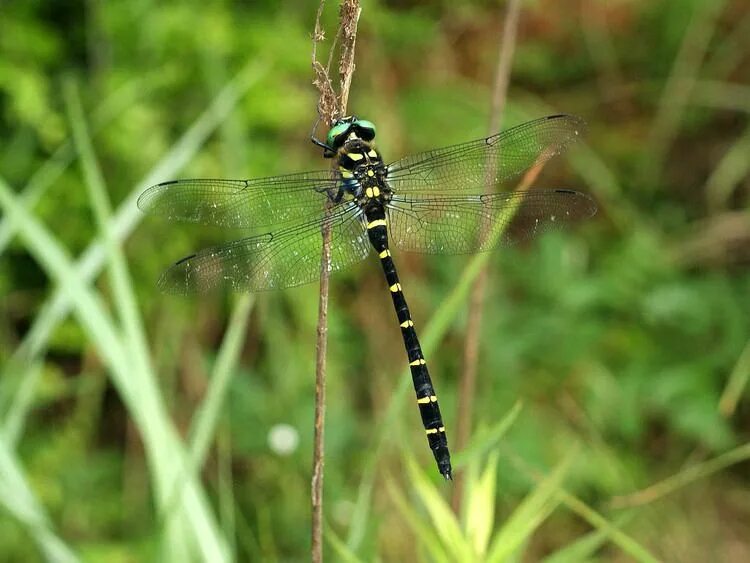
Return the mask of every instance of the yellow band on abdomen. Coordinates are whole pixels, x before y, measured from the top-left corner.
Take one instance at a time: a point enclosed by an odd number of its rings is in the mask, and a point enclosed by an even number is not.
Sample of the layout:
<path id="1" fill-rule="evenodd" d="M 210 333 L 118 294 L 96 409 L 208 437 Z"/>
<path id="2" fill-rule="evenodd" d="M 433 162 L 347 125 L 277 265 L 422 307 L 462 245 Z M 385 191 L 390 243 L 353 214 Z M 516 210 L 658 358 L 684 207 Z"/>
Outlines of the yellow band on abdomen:
<path id="1" fill-rule="evenodd" d="M 420 398 L 416 399 L 419 404 L 427 404 L 433 402 L 437 402 L 437 397 L 433 395 L 434 396 L 427 396 Z"/>
<path id="2" fill-rule="evenodd" d="M 387 224 L 386 220 L 384 219 L 378 219 L 376 220 L 371 222 L 367 224 L 367 228 L 370 229 L 374 228 L 378 226 L 386 226 Z"/>

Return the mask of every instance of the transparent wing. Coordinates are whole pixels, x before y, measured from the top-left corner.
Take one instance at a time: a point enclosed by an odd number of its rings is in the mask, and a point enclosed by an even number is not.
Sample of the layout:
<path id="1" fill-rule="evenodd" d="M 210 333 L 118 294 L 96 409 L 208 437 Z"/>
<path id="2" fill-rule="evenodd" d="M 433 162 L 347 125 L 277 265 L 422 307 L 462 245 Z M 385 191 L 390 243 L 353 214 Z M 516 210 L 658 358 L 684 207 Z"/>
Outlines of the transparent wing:
<path id="1" fill-rule="evenodd" d="M 323 191 L 337 189 L 339 178 L 338 171 L 328 170 L 245 180 L 205 179 L 188 179 L 165 182 L 148 188 L 138 199 L 138 207 L 146 213 L 162 216 L 175 221 L 198 223 L 223 227 L 242 228 L 266 227 L 307 220 L 320 215 L 326 197 Z"/>
<path id="2" fill-rule="evenodd" d="M 387 207 L 390 239 L 393 245 L 405 251 L 434 254 L 459 254 L 490 250 L 499 245 L 506 245 L 530 238 L 545 230 L 590 217 L 597 211 L 593 200 L 585 194 L 570 190 L 558 189 L 510 192 L 473 196 L 445 196 L 433 198 L 414 196 L 394 196 Z"/>
<path id="3" fill-rule="evenodd" d="M 563 150 L 585 132 L 585 123 L 580 118 L 568 115 L 554 115 L 531 121 L 489 137 L 469 142 L 410 155 L 389 165 L 387 179 L 395 194 L 430 194 L 465 192 L 482 193 L 489 187 L 494 186 L 520 174 L 537 164 L 542 164 Z"/>
<path id="4" fill-rule="evenodd" d="M 159 282 L 159 288 L 164 292 L 177 294 L 206 293 L 223 286 L 238 292 L 253 292 L 297 286 L 314 281 L 319 278 L 322 246 L 321 228 L 324 220 L 318 217 L 313 221 L 277 232 L 246 238 L 220 246 L 206 249 L 179 261 L 164 273 Z M 355 204 L 351 203 L 324 219 L 331 227 L 331 270 L 336 271 L 362 260 L 368 255 L 370 248 L 362 212 Z"/>

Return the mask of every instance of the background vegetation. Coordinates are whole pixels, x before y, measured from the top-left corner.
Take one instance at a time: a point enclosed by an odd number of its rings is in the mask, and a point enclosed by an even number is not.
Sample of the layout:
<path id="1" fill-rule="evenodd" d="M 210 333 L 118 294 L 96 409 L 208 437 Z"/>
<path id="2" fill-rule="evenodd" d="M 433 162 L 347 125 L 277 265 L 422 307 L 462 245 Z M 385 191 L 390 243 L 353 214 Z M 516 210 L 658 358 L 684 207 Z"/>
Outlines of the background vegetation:
<path id="1" fill-rule="evenodd" d="M 750 561 L 749 422 L 746 381 L 750 370 L 750 220 L 750 12 L 742 0 L 527 1 L 523 3 L 504 126 L 558 111 L 582 115 L 590 125 L 587 140 L 549 173 L 544 185 L 579 189 L 595 196 L 601 212 L 585 225 L 491 255 L 471 447 L 456 459 L 468 474 L 462 517 L 454 521 L 444 502 L 453 490 L 436 473 L 411 398 L 400 338 L 375 259 L 331 278 L 326 470 L 327 549 L 332 560 L 373 560 L 738 561 Z M 0 511 L 0 561 L 106 561 L 189 560 L 299 561 L 308 558 L 316 285 L 259 295 L 183 299 L 158 295 L 153 281 L 171 260 L 236 234 L 142 220 L 134 200 L 147 185 L 177 177 L 250 177 L 325 167 L 307 136 L 315 117 L 316 94 L 310 85 L 310 38 L 317 2 L 91 2 L 6 2 L 0 9 Z M 484 136 L 504 6 L 502 2 L 365 2 L 357 44 L 357 65 L 349 109 L 377 123 L 379 146 L 387 157 Z M 434 258 L 401 253 L 396 257 L 449 427 L 455 425 L 470 257 Z M 336 29 L 333 4 L 325 15 L 328 31 Z"/>

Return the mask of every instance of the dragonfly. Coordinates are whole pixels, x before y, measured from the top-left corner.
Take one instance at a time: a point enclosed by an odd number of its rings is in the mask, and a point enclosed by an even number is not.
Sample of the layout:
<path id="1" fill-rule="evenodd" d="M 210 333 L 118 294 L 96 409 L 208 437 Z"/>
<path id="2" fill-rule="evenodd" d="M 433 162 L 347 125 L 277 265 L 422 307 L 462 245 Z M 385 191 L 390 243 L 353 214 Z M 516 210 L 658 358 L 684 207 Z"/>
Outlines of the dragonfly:
<path id="1" fill-rule="evenodd" d="M 486 251 L 530 238 L 543 231 L 593 216 L 597 208 L 591 196 L 569 189 L 514 190 L 514 180 L 539 168 L 581 137 L 586 124 L 576 116 L 560 114 L 540 118 L 485 138 L 414 154 L 386 164 L 374 142 L 377 130 L 372 122 L 352 116 L 339 118 L 328 131 L 325 142 L 311 137 L 333 164 L 330 169 L 244 180 L 216 179 L 188 179 L 168 181 L 148 188 L 137 200 L 140 210 L 169 220 L 247 230 L 247 237 L 194 253 L 173 264 L 162 276 L 157 284 L 163 292 L 175 294 L 203 294 L 222 287 L 239 292 L 256 292 L 292 287 L 316 281 L 321 276 L 322 229 L 329 232 L 330 256 L 327 266 L 330 272 L 342 270 L 375 253 L 380 261 L 402 336 L 422 423 L 440 474 L 449 481 L 453 477 L 445 426 L 430 374 L 390 249 L 425 254 L 465 254 Z"/>

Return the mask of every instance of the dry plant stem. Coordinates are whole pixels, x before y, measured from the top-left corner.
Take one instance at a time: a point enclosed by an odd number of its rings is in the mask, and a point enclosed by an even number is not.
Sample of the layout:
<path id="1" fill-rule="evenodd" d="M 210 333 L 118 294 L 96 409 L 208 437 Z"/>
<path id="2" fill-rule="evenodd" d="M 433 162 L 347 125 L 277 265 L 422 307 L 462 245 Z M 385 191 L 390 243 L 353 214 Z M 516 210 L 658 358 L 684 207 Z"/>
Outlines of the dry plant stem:
<path id="1" fill-rule="evenodd" d="M 319 299 L 316 352 L 316 370 L 313 465 L 311 487 L 312 515 L 312 561 L 316 563 L 322 562 L 322 539 L 323 517 L 322 511 L 323 499 L 325 401 L 326 389 L 325 385 L 326 371 L 327 345 L 327 318 L 329 287 L 329 268 L 331 257 L 330 244 L 331 236 L 330 225 L 326 222 L 322 228 L 322 234 L 323 240 L 321 262 L 321 277 Z M 326 204 L 326 214 L 330 207 Z"/>
<path id="2" fill-rule="evenodd" d="M 463 371 L 460 381 L 457 416 L 456 449 L 460 452 L 466 447 L 470 433 L 476 382 L 483 303 L 486 291 L 488 272 L 486 265 L 479 274 L 472 289 L 464 346 L 463 361 Z M 500 126 L 501 117 L 505 104 L 516 39 L 521 0 L 510 0 L 504 24 L 503 33 L 500 45 L 488 128 L 490 134 L 496 133 Z M 463 474 L 458 474 L 452 497 L 452 505 L 455 512 L 459 514 L 463 492 Z M 490 177 L 495 176 L 491 172 Z"/>
<path id="3" fill-rule="evenodd" d="M 319 97 L 317 108 L 319 119 L 324 121 L 328 124 L 333 122 L 337 110 L 336 105 L 336 96 L 331 83 L 327 68 L 320 63 L 317 58 L 317 45 L 325 39 L 325 35 L 320 23 L 320 19 L 325 5 L 325 0 L 321 0 L 317 13 L 315 27 L 312 40 L 312 65 L 315 76 L 313 84 L 319 92 Z"/>
<path id="4" fill-rule="evenodd" d="M 325 221 L 322 227 L 321 276 L 320 286 L 316 349 L 316 382 L 313 465 L 311 485 L 312 518 L 311 535 L 311 560 L 315 563 L 323 562 L 323 510 L 325 394 L 325 387 L 328 325 L 327 320 L 331 255 L 330 243 L 331 239 L 330 225 Z M 317 59 L 317 46 L 324 38 L 324 33 L 321 27 L 320 20 L 324 7 L 324 0 L 321 0 L 317 13 L 313 37 L 312 64 L 315 75 L 314 84 L 319 92 L 318 117 L 330 126 L 338 116 L 345 115 L 348 98 L 354 67 L 354 51 L 358 21 L 361 10 L 358 0 L 344 0 L 341 6 L 339 33 L 341 40 L 339 68 L 340 96 L 337 97 L 333 89 L 328 71 Z M 326 202 L 325 211 L 326 217 L 330 210 L 330 202 Z"/>
<path id="5" fill-rule="evenodd" d="M 322 538 L 323 516 L 322 512 L 323 494 L 324 460 L 325 379 L 326 373 L 327 341 L 327 316 L 329 285 L 330 237 L 330 229 L 324 227 L 322 232 L 323 240 L 321 263 L 321 277 L 319 295 L 318 319 L 316 335 L 316 370 L 313 462 L 311 484 L 311 560 L 315 563 L 322 563 Z M 317 60 L 317 44 L 325 38 L 320 24 L 320 20 L 324 7 L 324 0 L 321 0 L 316 17 L 312 49 L 312 65 L 315 75 L 314 85 L 320 93 L 317 110 L 320 119 L 330 118 L 335 100 L 335 95 L 326 71 Z"/>
<path id="6" fill-rule="evenodd" d="M 358 23 L 361 12 L 361 8 L 359 0 L 344 0 L 341 6 L 340 13 L 342 42 L 339 69 L 340 89 L 339 104 L 339 115 L 342 116 L 346 114 L 346 110 L 353 73 L 355 68 L 354 61 L 354 56 L 357 28 Z"/>

